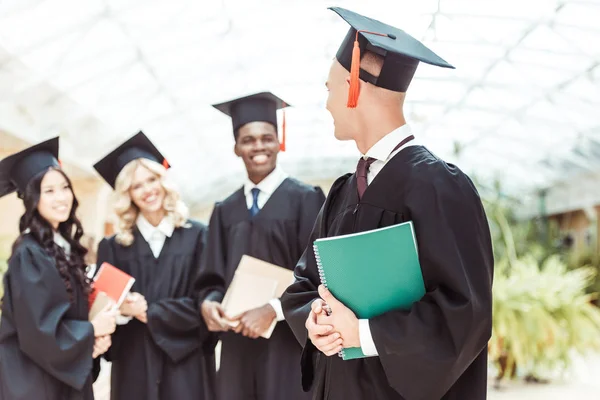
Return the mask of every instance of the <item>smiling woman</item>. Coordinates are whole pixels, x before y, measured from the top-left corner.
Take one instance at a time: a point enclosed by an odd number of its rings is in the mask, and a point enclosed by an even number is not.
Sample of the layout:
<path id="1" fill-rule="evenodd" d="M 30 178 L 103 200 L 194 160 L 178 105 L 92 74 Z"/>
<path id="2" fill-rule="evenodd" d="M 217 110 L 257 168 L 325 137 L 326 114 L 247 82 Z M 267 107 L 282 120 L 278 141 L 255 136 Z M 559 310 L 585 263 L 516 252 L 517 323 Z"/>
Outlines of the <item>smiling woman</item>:
<path id="1" fill-rule="evenodd" d="M 112 362 L 111 400 L 153 398 L 159 399 L 198 400 L 214 398 L 213 385 L 215 370 L 213 349 L 216 341 L 202 322 L 195 295 L 196 278 L 201 266 L 207 229 L 205 225 L 187 219 L 188 210 L 177 191 L 169 183 L 167 172 L 169 165 L 159 151 L 143 133 L 139 132 L 99 161 L 94 167 L 115 190 L 114 210 L 119 219 L 118 234 L 104 239 L 99 243 L 97 265 L 107 262 L 133 276 L 136 280 L 128 297 L 120 308 L 121 314 L 126 317 L 113 336 L 113 346 L 106 358 Z M 133 386 L 131 382 L 147 382 Z"/>
<path id="2" fill-rule="evenodd" d="M 133 242 L 133 227 L 140 212 L 151 222 L 159 223 L 165 214 L 171 219 L 176 227 L 181 227 L 185 225 L 188 214 L 187 206 L 181 201 L 178 193 L 171 185 L 166 178 L 166 168 L 157 162 L 147 159 L 139 158 L 128 163 L 119 174 L 116 180 L 114 209 L 119 219 L 119 232 L 116 237 L 118 243 L 127 246 Z"/>
<path id="3" fill-rule="evenodd" d="M 79 242 L 83 234 L 81 223 L 75 215 L 78 203 L 71 189 L 71 182 L 58 163 L 58 138 L 54 138 L 12 155 L 0 161 L 0 197 L 17 191 L 26 209 L 19 222 L 19 235 L 13 246 L 5 278 L 0 321 L 0 399 L 24 400 L 29 399 L 93 399 L 92 387 L 94 359 L 110 346 L 110 335 L 115 327 L 115 313 L 106 309 L 88 321 L 88 298 L 90 283 L 85 274 L 85 249 Z"/>

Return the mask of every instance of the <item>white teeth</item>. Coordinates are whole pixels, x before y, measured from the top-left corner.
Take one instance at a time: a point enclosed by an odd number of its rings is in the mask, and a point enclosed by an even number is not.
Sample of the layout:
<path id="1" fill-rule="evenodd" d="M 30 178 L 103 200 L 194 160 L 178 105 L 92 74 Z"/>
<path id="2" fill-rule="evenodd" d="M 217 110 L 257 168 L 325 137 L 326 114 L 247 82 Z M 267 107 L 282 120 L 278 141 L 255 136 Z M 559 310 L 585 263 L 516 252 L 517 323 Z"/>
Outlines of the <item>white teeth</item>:
<path id="1" fill-rule="evenodd" d="M 263 164 L 267 162 L 268 158 L 268 156 L 263 154 L 259 155 L 257 155 L 252 158 L 253 161 L 258 164 Z"/>

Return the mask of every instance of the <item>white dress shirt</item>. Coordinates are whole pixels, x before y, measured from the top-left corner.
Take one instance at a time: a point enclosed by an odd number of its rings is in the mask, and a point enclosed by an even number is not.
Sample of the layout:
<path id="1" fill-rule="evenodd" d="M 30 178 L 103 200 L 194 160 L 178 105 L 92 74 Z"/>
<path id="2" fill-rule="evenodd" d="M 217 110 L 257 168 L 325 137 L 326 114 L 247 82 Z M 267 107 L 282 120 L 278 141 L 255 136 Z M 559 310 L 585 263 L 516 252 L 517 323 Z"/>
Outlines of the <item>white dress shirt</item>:
<path id="1" fill-rule="evenodd" d="M 67 257 L 67 259 L 70 255 L 71 250 L 71 246 L 69 242 L 59 233 L 55 231 L 53 237 L 53 241 L 59 246 L 63 249 Z"/>
<path id="2" fill-rule="evenodd" d="M 155 227 L 140 213 L 136 221 L 136 225 L 145 241 L 148 243 L 155 258 L 158 258 L 163 247 L 167 237 L 171 237 L 174 231 L 175 227 L 170 217 L 165 216 L 159 224 Z"/>
<path id="3" fill-rule="evenodd" d="M 367 181 L 369 185 L 379 172 L 380 172 L 390 159 L 403 149 L 409 146 L 420 144 L 414 139 L 406 143 L 395 151 L 391 152 L 400 142 L 412 134 L 410 126 L 406 124 L 391 132 L 378 141 L 373 147 L 371 147 L 363 157 L 367 158 L 370 157 L 377 159 L 371 165 L 367 174 Z M 370 327 L 368 319 L 359 319 L 359 337 L 362 351 L 367 356 L 377 356 L 378 353 L 371 334 Z"/>
<path id="4" fill-rule="evenodd" d="M 136 225 L 142 236 L 149 246 L 155 258 L 158 258 L 164 246 L 167 237 L 171 237 L 174 231 L 175 227 L 170 217 L 166 216 L 162 219 L 158 226 L 154 226 L 140 213 L 137 218 Z M 117 325 L 125 325 L 133 318 L 130 316 L 119 315 L 117 318 Z"/>
<path id="5" fill-rule="evenodd" d="M 246 199 L 247 208 L 250 209 L 253 204 L 253 196 L 251 190 L 256 187 L 260 190 L 258 195 L 257 202 L 259 209 L 262 209 L 270 197 L 288 176 L 278 165 L 276 168 L 266 177 L 260 182 L 256 184 L 247 179 L 244 185 L 244 192 Z M 275 311 L 277 321 L 281 321 L 285 320 L 280 300 L 279 298 L 273 298 L 269 303 Z"/>

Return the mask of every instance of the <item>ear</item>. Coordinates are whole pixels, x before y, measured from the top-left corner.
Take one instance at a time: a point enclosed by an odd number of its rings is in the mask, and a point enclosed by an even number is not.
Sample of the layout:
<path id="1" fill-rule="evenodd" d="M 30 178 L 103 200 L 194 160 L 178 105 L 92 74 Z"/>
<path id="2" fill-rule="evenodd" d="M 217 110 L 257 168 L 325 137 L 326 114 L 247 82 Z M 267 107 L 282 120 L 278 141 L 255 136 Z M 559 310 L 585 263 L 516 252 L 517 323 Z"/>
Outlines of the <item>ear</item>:
<path id="1" fill-rule="evenodd" d="M 350 88 L 350 83 L 351 79 L 349 74 L 348 74 L 345 79 L 346 89 L 349 90 Z M 362 86 L 364 82 L 363 81 L 359 79 L 358 82 L 359 87 L 359 91 L 362 91 L 364 88 Z"/>
<path id="2" fill-rule="evenodd" d="M 241 153 L 239 149 L 237 139 L 236 140 L 236 141 L 234 145 L 234 152 L 237 157 L 241 157 Z"/>

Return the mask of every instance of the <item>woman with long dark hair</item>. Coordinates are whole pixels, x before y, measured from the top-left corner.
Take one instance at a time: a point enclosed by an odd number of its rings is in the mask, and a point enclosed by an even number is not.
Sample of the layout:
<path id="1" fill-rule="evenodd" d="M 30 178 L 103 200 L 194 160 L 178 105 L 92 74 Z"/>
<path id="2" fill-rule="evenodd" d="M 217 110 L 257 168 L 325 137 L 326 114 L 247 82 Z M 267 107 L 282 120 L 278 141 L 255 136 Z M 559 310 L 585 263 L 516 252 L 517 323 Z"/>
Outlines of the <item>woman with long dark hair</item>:
<path id="1" fill-rule="evenodd" d="M 78 204 L 69 179 L 60 167 L 58 161 L 58 137 L 34 146 L 0 161 L 0 197 L 16 191 L 24 203 L 25 211 L 20 221 L 20 235 L 14 243 L 7 273 L 4 278 L 4 295 L 0 320 L 0 400 L 84 400 L 93 399 L 92 383 L 95 377 L 94 360 L 108 349 L 111 343 L 110 334 L 114 331 L 116 311 L 107 308 L 100 312 L 92 321 L 88 321 L 88 296 L 90 292 L 90 281 L 86 278 L 84 258 L 86 250 L 78 241 L 84 233 L 81 224 L 75 215 Z"/>
<path id="2" fill-rule="evenodd" d="M 119 325 L 113 335 L 113 345 L 105 357 L 112 362 L 111 400 L 143 399 L 148 400 L 215 400 L 214 386 L 215 372 L 214 335 L 210 334 L 200 315 L 196 292 L 196 281 L 203 259 L 207 229 L 206 225 L 188 219 L 188 210 L 167 176 L 168 163 L 146 136 L 140 131 L 93 166 L 114 190 L 114 210 L 118 220 L 117 234 L 101 241 L 99 245 L 97 265 L 107 262 L 136 278 L 131 294 L 121 307 L 121 314 L 130 318 L 127 323 Z"/>

